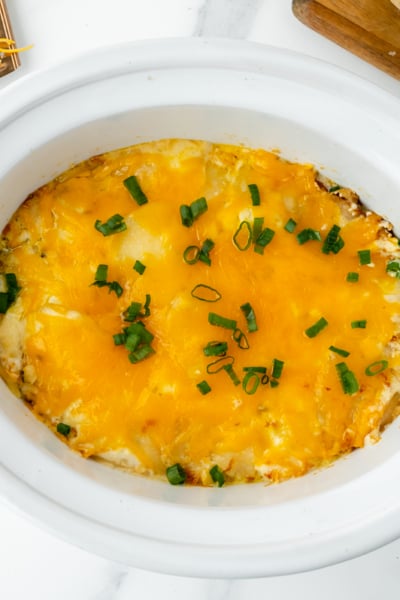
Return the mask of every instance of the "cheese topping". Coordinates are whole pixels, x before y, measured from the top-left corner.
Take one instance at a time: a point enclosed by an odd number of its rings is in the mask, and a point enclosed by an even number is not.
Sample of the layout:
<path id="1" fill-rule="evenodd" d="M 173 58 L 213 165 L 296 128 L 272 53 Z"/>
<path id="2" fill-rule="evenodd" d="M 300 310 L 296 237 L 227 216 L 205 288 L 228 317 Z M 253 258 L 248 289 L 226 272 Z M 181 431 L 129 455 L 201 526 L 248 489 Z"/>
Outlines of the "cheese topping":
<path id="1" fill-rule="evenodd" d="M 194 141 L 166 140 L 126 148 L 88 159 L 30 195 L 3 231 L 2 273 L 14 273 L 20 289 L 0 323 L 0 355 L 2 374 L 11 388 L 30 404 L 32 411 L 76 451 L 147 475 L 164 476 L 167 468 L 179 464 L 188 481 L 207 485 L 228 481 L 280 480 L 303 474 L 378 436 L 380 429 L 396 415 L 399 386 L 399 285 L 400 255 L 398 241 L 380 216 L 364 209 L 353 192 L 334 188 L 321 179 L 311 165 L 289 163 L 266 151 Z M 152 335 L 147 356 L 133 363 L 126 329 L 137 323 Z M 125 229 L 104 236 L 100 228 L 117 214 Z M 140 204 L 133 198 L 126 183 L 132 175 L 148 201 Z M 195 215 L 192 225 L 182 225 L 182 205 Z M 140 313 L 127 322 L 127 308 L 137 302 Z M 206 347 L 218 353 L 217 341 L 227 356 L 205 356 Z M 196 217 L 193 203 L 202 198 L 203 211 Z M 136 261 L 146 268 L 134 270 Z"/>

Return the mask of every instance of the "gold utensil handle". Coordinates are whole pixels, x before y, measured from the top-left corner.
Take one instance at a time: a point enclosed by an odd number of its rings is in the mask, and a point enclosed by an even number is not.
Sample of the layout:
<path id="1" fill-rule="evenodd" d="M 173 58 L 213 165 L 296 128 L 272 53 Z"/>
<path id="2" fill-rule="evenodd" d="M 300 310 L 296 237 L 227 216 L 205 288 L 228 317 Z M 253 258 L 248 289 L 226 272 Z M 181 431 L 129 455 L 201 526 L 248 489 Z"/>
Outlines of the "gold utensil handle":
<path id="1" fill-rule="evenodd" d="M 5 0 L 0 0 L 0 38 L 5 38 L 9 40 L 14 40 L 9 17 L 5 3 Z M 6 55 L 2 55 L 0 47 L 0 77 L 5 75 L 17 69 L 20 65 L 20 61 L 19 57 L 17 53 L 13 54 Z"/>

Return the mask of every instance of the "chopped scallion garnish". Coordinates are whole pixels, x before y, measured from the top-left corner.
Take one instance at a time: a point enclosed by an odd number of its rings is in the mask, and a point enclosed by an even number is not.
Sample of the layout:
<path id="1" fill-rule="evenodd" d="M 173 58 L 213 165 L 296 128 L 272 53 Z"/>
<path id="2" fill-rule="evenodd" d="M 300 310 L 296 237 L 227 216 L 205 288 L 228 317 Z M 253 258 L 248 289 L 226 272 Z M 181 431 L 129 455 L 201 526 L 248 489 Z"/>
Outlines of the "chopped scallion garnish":
<path id="1" fill-rule="evenodd" d="M 275 379 L 279 379 L 281 376 L 283 369 L 284 365 L 284 361 L 274 358 L 273 361 L 272 373 L 271 376 Z"/>
<path id="2" fill-rule="evenodd" d="M 255 217 L 253 221 L 253 226 L 252 239 L 253 243 L 256 243 L 256 241 L 263 229 L 264 221 L 264 217 Z"/>
<path id="3" fill-rule="evenodd" d="M 250 303 L 246 303 L 242 305 L 241 304 L 240 308 L 243 313 L 245 317 L 247 322 L 248 332 L 254 332 L 258 330 L 258 328 L 254 311 Z"/>
<path id="4" fill-rule="evenodd" d="M 166 475 L 168 480 L 170 484 L 174 485 L 178 485 L 183 484 L 186 480 L 187 476 L 185 471 L 183 467 L 178 463 L 166 468 Z"/>
<path id="5" fill-rule="evenodd" d="M 361 320 L 355 320 L 351 322 L 351 328 L 356 329 L 358 328 L 365 329 L 367 324 L 367 320 L 363 319 Z"/>
<path id="6" fill-rule="evenodd" d="M 393 274 L 398 278 L 400 278 L 400 263 L 397 261 L 390 261 L 386 266 L 386 272 L 392 274 Z"/>
<path id="7" fill-rule="evenodd" d="M 290 218 L 284 227 L 285 230 L 290 233 L 293 233 L 297 225 L 296 221 L 291 218 Z"/>
<path id="8" fill-rule="evenodd" d="M 322 248 L 322 252 L 326 254 L 332 253 L 336 254 L 343 248 L 344 244 L 343 240 L 339 234 L 341 229 L 338 225 L 334 224 L 331 228 L 326 237 L 323 244 Z"/>
<path id="9" fill-rule="evenodd" d="M 263 366 L 252 366 L 248 367 L 243 367 L 243 370 L 246 372 L 253 372 L 257 373 L 264 374 L 267 372 L 267 368 Z"/>
<path id="10" fill-rule="evenodd" d="M 227 373 L 235 386 L 239 385 L 240 383 L 240 381 L 236 373 L 233 368 L 232 364 L 225 364 L 223 368 Z"/>
<path id="11" fill-rule="evenodd" d="M 358 251 L 359 263 L 361 265 L 366 265 L 371 263 L 371 251 L 368 249 L 364 249 L 366 250 L 360 250 Z"/>
<path id="12" fill-rule="evenodd" d="M 249 349 L 249 344 L 248 340 L 246 336 L 242 330 L 238 328 L 236 328 L 233 333 L 232 336 L 233 340 L 237 343 L 240 349 Z"/>
<path id="13" fill-rule="evenodd" d="M 213 481 L 214 482 L 218 484 L 218 487 L 222 487 L 224 485 L 225 481 L 224 473 L 223 472 L 218 465 L 214 465 L 210 470 L 209 472 L 211 477 Z"/>
<path id="14" fill-rule="evenodd" d="M 134 270 L 141 275 L 143 274 L 146 268 L 146 267 L 141 261 L 137 260 L 136 260 L 133 267 Z"/>
<path id="15" fill-rule="evenodd" d="M 136 176 L 132 175 L 123 181 L 124 185 L 132 197 L 137 203 L 140 206 L 147 203 L 148 201 L 147 197 L 142 190 L 140 185 Z"/>
<path id="16" fill-rule="evenodd" d="M 143 360 L 148 357 L 152 354 L 154 353 L 154 349 L 148 344 L 142 344 L 135 350 L 129 353 L 128 357 L 130 361 L 130 362 L 134 364 Z"/>
<path id="17" fill-rule="evenodd" d="M 124 345 L 127 337 L 125 333 L 118 333 L 113 335 L 114 344 L 118 346 L 119 345 Z"/>
<path id="18" fill-rule="evenodd" d="M 308 338 L 311 338 L 315 337 L 318 334 L 328 325 L 328 321 L 323 317 L 321 317 L 318 321 L 304 331 Z"/>
<path id="19" fill-rule="evenodd" d="M 6 273 L 4 275 L 6 291 L 0 292 L 0 314 L 5 314 L 10 306 L 14 303 L 18 294 L 21 289 L 17 281 L 16 275 L 13 273 Z"/>
<path id="20" fill-rule="evenodd" d="M 99 220 L 95 220 L 95 228 L 105 236 L 107 236 L 125 231 L 127 227 L 123 217 L 119 214 L 115 214 L 103 223 Z"/>
<path id="21" fill-rule="evenodd" d="M 260 254 L 263 254 L 264 252 L 265 247 L 271 242 L 275 234 L 275 231 L 267 227 L 267 228 L 263 229 L 255 241 L 254 251 Z"/>
<path id="22" fill-rule="evenodd" d="M 218 465 L 214 465 L 210 470 L 211 479 L 215 482 L 213 483 L 218 483 L 218 487 L 222 487 L 224 485 L 225 481 L 225 477 Z"/>
<path id="23" fill-rule="evenodd" d="M 95 277 L 95 281 L 107 282 L 108 270 L 108 265 L 104 264 L 99 264 L 96 270 Z"/>
<path id="24" fill-rule="evenodd" d="M 353 372 L 348 369 L 347 364 L 343 362 L 336 364 L 336 368 L 343 390 L 345 394 L 353 394 L 359 390 L 359 385 L 355 376 Z"/>
<path id="25" fill-rule="evenodd" d="M 365 369 L 365 374 L 368 376 L 374 376 L 382 372 L 387 368 L 389 364 L 387 360 L 384 359 L 373 362 Z"/>
<path id="26" fill-rule="evenodd" d="M 346 357 L 350 355 L 350 352 L 347 351 L 343 349 L 336 347 L 332 345 L 332 346 L 329 347 L 329 350 L 341 356 Z"/>
<path id="27" fill-rule="evenodd" d="M 215 374 L 219 372 L 225 368 L 225 366 L 232 365 L 233 365 L 234 361 L 234 357 L 232 356 L 225 356 L 221 358 L 220 358 L 213 362 L 208 364 L 206 369 L 208 374 Z"/>
<path id="28" fill-rule="evenodd" d="M 320 232 L 314 229 L 310 228 L 306 228 L 297 234 L 297 240 L 300 245 L 302 245 L 307 242 L 312 240 L 321 241 L 321 236 Z"/>
<path id="29" fill-rule="evenodd" d="M 223 327 L 223 328 L 235 330 L 237 326 L 237 324 L 236 320 L 229 319 L 212 312 L 211 311 L 208 315 L 208 322 L 212 325 Z"/>
<path id="30" fill-rule="evenodd" d="M 209 385 L 207 381 L 204 380 L 197 384 L 196 385 L 202 395 L 206 395 L 207 394 L 211 391 L 211 387 Z"/>
<path id="31" fill-rule="evenodd" d="M 339 185 L 335 185 L 331 187 L 328 190 L 329 193 L 333 193 L 341 189 L 341 186 Z"/>
<path id="32" fill-rule="evenodd" d="M 214 342 L 210 342 L 203 348 L 203 352 L 205 356 L 225 356 L 228 349 L 228 345 L 227 342 L 226 342 L 212 341 Z"/>
<path id="33" fill-rule="evenodd" d="M 359 281 L 359 274 L 356 272 L 348 272 L 346 277 L 346 281 L 354 283 Z"/>
<path id="34" fill-rule="evenodd" d="M 193 202 L 189 205 L 180 205 L 180 211 L 181 221 L 184 226 L 190 227 L 197 218 L 207 211 L 208 207 L 207 202 L 205 197 L 201 197 Z"/>
<path id="35" fill-rule="evenodd" d="M 251 197 L 253 207 L 254 206 L 259 206 L 260 204 L 260 196 L 259 189 L 257 185 L 258 184 L 249 184 L 248 187 Z"/>
<path id="36" fill-rule="evenodd" d="M 248 371 L 245 375 L 243 379 L 242 386 L 244 390 L 248 395 L 252 395 L 256 392 L 258 388 L 260 383 L 260 379 L 258 374 L 254 371 Z"/>
<path id="37" fill-rule="evenodd" d="M 194 220 L 195 220 L 201 215 L 207 211 L 208 207 L 207 202 L 205 197 L 202 197 L 198 199 L 191 203 L 190 207 L 193 219 Z"/>
<path id="38" fill-rule="evenodd" d="M 191 290 L 191 296 L 197 299 L 202 301 L 211 303 L 219 301 L 222 297 L 220 293 L 216 289 L 204 284 L 198 284 Z"/>
<path id="39" fill-rule="evenodd" d="M 251 243 L 252 239 L 252 232 L 250 224 L 248 221 L 242 221 L 238 228 L 233 236 L 233 242 L 236 248 L 241 251 L 244 251 L 248 249 Z"/>
<path id="40" fill-rule="evenodd" d="M 59 433 L 64 436 L 68 436 L 69 435 L 71 431 L 71 427 L 67 424 L 61 422 L 59 423 L 58 423 L 56 428 L 58 433 Z"/>
<path id="41" fill-rule="evenodd" d="M 194 245 L 190 245 L 192 246 L 189 246 L 184 250 L 183 257 L 184 260 L 187 264 L 192 265 L 198 262 L 200 254 L 201 251 L 199 247 Z"/>

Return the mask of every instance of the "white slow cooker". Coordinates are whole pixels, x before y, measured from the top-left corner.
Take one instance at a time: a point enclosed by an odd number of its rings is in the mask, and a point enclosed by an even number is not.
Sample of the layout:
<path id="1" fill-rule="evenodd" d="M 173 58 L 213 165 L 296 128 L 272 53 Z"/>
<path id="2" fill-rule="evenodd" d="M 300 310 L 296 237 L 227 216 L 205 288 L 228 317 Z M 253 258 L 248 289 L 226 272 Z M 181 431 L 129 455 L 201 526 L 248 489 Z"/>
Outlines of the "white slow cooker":
<path id="1" fill-rule="evenodd" d="M 100 152 L 149 140 L 173 137 L 204 139 L 280 150 L 286 158 L 315 164 L 327 176 L 358 191 L 365 203 L 398 226 L 400 222 L 400 101 L 372 85 L 335 67 L 288 52 L 240 42 L 189 39 L 136 43 L 105 49 L 12 83 L 0 93 L 0 228 L 28 194 L 73 164 Z M 320 567 L 365 553 L 400 536 L 400 433 L 398 421 L 388 427 L 379 443 L 355 452 L 326 469 L 276 485 L 253 484 L 211 488 L 176 486 L 124 473 L 84 459 L 70 451 L 15 398 L 2 383 L 0 387 L 0 496 L 69 542 L 124 564 L 182 575 L 217 577 L 247 577 L 286 574 Z"/>

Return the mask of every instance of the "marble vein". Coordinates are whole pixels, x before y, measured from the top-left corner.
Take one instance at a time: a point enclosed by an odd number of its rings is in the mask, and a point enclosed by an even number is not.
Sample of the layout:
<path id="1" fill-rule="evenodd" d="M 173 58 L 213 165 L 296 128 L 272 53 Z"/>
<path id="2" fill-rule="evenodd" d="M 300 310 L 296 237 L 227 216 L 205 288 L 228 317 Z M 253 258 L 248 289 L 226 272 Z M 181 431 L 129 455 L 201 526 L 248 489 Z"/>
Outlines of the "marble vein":
<path id="1" fill-rule="evenodd" d="M 263 0 L 205 0 L 199 10 L 198 18 L 195 27 L 194 35 L 205 37 L 221 37 L 243 39 L 247 37 L 255 22 L 259 10 L 263 4 Z"/>

